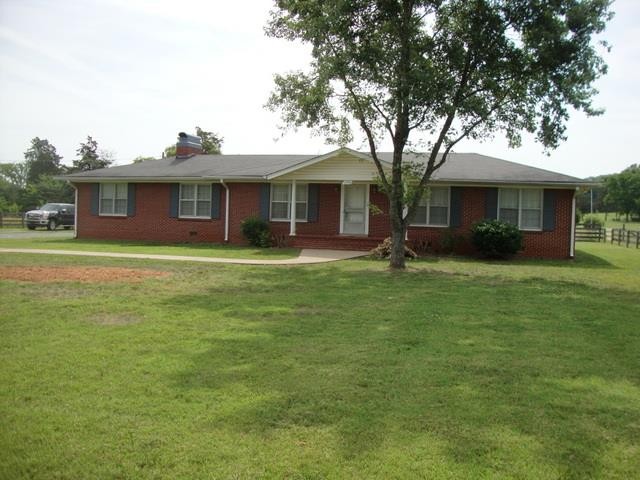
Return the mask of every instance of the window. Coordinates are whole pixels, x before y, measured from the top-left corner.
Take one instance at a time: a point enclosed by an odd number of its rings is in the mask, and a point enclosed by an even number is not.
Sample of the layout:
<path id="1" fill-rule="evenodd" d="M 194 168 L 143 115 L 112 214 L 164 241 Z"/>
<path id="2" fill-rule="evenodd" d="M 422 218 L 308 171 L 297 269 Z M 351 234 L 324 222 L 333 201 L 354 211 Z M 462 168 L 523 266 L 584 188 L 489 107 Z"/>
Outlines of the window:
<path id="1" fill-rule="evenodd" d="M 292 184 L 271 184 L 271 210 L 270 219 L 273 221 L 290 221 L 291 197 Z M 296 184 L 296 221 L 307 221 L 308 211 L 308 184 Z"/>
<path id="2" fill-rule="evenodd" d="M 125 216 L 127 213 L 127 197 L 128 185 L 125 183 L 102 183 L 100 186 L 100 206 L 99 211 L 100 215 L 114 215 Z"/>
<path id="3" fill-rule="evenodd" d="M 449 204 L 450 194 L 449 187 L 430 187 L 420 201 L 417 208 L 412 225 L 428 226 L 448 226 L 449 222 Z"/>
<path id="4" fill-rule="evenodd" d="M 514 224 L 523 230 L 541 230 L 542 226 L 542 189 L 520 189 L 506 188 L 499 190 L 499 200 L 498 219 L 502 221 Z"/>
<path id="5" fill-rule="evenodd" d="M 179 216 L 189 218 L 211 218 L 211 184 L 180 184 L 180 205 Z"/>

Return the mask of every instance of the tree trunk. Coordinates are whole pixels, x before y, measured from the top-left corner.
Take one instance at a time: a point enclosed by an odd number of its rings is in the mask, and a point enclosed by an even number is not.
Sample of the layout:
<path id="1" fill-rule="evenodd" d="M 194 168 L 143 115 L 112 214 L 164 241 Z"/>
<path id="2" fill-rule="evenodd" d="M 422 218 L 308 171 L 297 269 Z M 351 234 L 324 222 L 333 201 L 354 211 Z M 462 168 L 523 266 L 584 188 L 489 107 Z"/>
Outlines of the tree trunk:
<path id="1" fill-rule="evenodd" d="M 389 264 L 390 268 L 398 270 L 406 268 L 405 259 L 405 233 L 406 229 L 404 228 L 397 229 L 394 227 L 391 234 L 392 242 L 392 246 Z"/>
<path id="2" fill-rule="evenodd" d="M 389 267 L 398 270 L 406 268 L 405 261 L 405 247 L 406 225 L 403 218 L 402 198 L 390 198 L 390 219 L 392 246 L 390 257 Z M 399 192 L 392 193 L 392 197 L 399 196 Z"/>

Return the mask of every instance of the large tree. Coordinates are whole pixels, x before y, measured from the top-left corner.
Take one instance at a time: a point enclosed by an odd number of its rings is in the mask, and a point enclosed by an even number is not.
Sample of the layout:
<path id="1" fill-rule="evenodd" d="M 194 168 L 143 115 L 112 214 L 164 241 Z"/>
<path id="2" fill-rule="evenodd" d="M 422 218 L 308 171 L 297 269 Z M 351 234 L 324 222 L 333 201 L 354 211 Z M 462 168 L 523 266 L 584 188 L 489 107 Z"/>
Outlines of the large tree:
<path id="1" fill-rule="evenodd" d="M 266 30 L 268 35 L 306 43 L 312 47 L 312 60 L 309 71 L 277 75 L 268 107 L 281 110 L 286 126 L 304 126 L 316 129 L 330 140 L 343 144 L 351 140 L 350 125 L 354 120 L 364 134 L 383 189 L 388 196 L 393 245 L 390 263 L 393 268 L 404 268 L 404 242 L 406 230 L 434 172 L 444 164 L 455 145 L 466 138 L 488 138 L 501 130 L 513 146 L 520 145 L 522 132 L 534 133 L 545 148 L 554 148 L 565 139 L 565 125 L 571 108 L 593 115 L 600 113 L 592 107 L 591 101 L 596 91 L 591 84 L 607 71 L 594 36 L 602 31 L 611 15 L 608 0 L 350 0 L 278 0 Z M 393 142 L 393 162 L 390 171 L 384 169 L 377 153 L 384 135 Z M 402 160 L 405 149 L 426 148 L 427 152 L 421 162 L 409 166 Z"/>
<path id="2" fill-rule="evenodd" d="M 86 142 L 80 144 L 80 146 L 76 151 L 78 158 L 74 160 L 72 169 L 75 171 L 89 171 L 109 167 L 113 162 L 110 153 L 98 150 L 98 142 L 88 135 Z"/>
<path id="3" fill-rule="evenodd" d="M 632 165 L 620 173 L 608 176 L 605 181 L 606 191 L 606 200 L 611 203 L 618 212 L 626 214 L 628 221 L 631 213 L 640 217 L 640 165 Z"/>
<path id="4" fill-rule="evenodd" d="M 27 183 L 31 184 L 36 183 L 41 176 L 50 176 L 59 174 L 63 171 L 63 167 L 60 162 L 62 158 L 57 152 L 55 146 L 51 145 L 48 140 L 35 137 L 31 142 L 30 148 L 24 153 L 27 172 Z"/>

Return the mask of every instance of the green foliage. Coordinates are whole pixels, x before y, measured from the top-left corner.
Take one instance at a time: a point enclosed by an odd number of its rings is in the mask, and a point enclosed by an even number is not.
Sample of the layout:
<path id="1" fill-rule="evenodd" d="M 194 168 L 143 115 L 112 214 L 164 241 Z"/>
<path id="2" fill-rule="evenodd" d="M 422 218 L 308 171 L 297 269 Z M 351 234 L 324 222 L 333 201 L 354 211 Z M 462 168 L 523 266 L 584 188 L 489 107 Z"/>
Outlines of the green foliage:
<path id="1" fill-rule="evenodd" d="M 601 228 L 605 225 L 604 224 L 603 220 L 598 216 L 594 214 L 588 214 L 583 217 L 582 221 L 584 226 L 590 228 Z"/>
<path id="2" fill-rule="evenodd" d="M 55 147 L 50 144 L 48 140 L 35 137 L 31 142 L 30 148 L 24 153 L 27 172 L 26 177 L 27 182 L 32 184 L 37 182 L 40 176 L 51 176 L 60 174 L 65 170 L 60 162 L 62 158 L 57 152 Z"/>
<path id="3" fill-rule="evenodd" d="M 257 247 L 271 247 L 271 233 L 269 223 L 259 218 L 254 216 L 255 217 L 249 217 L 243 220 L 241 224 L 241 231 L 244 237 L 246 238 L 250 245 Z"/>
<path id="4" fill-rule="evenodd" d="M 18 163 L 10 163 L 0 164 L 0 178 L 19 189 L 21 189 L 25 187 L 27 183 L 28 171 L 28 165 L 24 162 L 20 162 Z"/>
<path id="5" fill-rule="evenodd" d="M 602 113 L 590 104 L 596 92 L 592 83 L 607 71 L 599 52 L 608 48 L 595 37 L 604 30 L 606 21 L 610 19 L 609 0 L 560 0 L 552 2 L 537 2 L 522 0 L 412 0 L 372 2 L 368 0 L 340 1 L 279 0 L 266 30 L 269 36 L 310 44 L 313 59 L 308 70 L 274 76 L 275 88 L 267 103 L 267 108 L 280 111 L 285 127 L 309 127 L 333 142 L 342 144 L 351 138 L 351 121 L 358 125 L 366 139 L 385 191 L 390 198 L 390 219 L 393 237 L 403 237 L 421 196 L 434 172 L 445 162 L 451 149 L 465 138 L 486 139 L 502 131 L 512 146 L 520 145 L 522 132 L 534 133 L 545 149 L 556 148 L 565 138 L 565 126 L 571 108 L 591 115 Z M 406 188 L 413 182 L 404 180 L 403 151 L 426 146 L 430 152 L 419 157 L 420 172 L 413 192 Z M 387 172 L 377 157 L 377 147 L 385 136 L 393 142 L 393 168 Z M 423 143 L 410 140 L 417 135 L 429 136 L 429 143 Z M 401 250 L 396 255 L 399 267 L 403 266 Z"/>
<path id="6" fill-rule="evenodd" d="M 221 150 L 224 139 L 223 137 L 213 132 L 206 131 L 197 126 L 195 126 L 196 135 L 200 137 L 202 141 L 202 145 L 203 153 L 208 154 L 222 154 Z M 172 157 L 176 155 L 176 144 L 168 146 L 164 149 L 164 155 L 167 157 Z"/>
<path id="7" fill-rule="evenodd" d="M 132 162 L 133 163 L 140 163 L 146 161 L 155 160 L 155 158 L 153 157 L 143 156 L 139 156 L 135 158 L 134 158 Z"/>
<path id="8" fill-rule="evenodd" d="M 46 203 L 54 202 L 57 203 L 74 203 L 75 199 L 75 190 L 67 181 L 57 180 L 50 176 L 42 175 L 36 182 L 28 184 L 26 188 L 21 194 L 20 199 L 20 203 L 24 210 L 36 208 Z"/>
<path id="9" fill-rule="evenodd" d="M 220 154 L 223 141 L 225 140 L 220 136 L 215 133 L 207 131 L 202 130 L 200 127 L 196 126 L 196 135 L 200 137 L 202 141 L 202 145 L 203 153 L 208 154 Z"/>
<path id="10" fill-rule="evenodd" d="M 632 165 L 620 173 L 608 176 L 605 183 L 607 189 L 606 198 L 614 207 L 616 211 L 626 214 L 628 217 L 633 214 L 640 217 L 640 165 Z"/>
<path id="11" fill-rule="evenodd" d="M 167 146 L 164 150 L 164 156 L 167 157 L 175 157 L 176 155 L 176 146 L 175 144 Z"/>
<path id="12" fill-rule="evenodd" d="M 87 136 L 87 140 L 85 143 L 81 143 L 77 151 L 79 158 L 73 161 L 73 171 L 89 171 L 109 167 L 113 162 L 111 154 L 107 152 L 99 151 L 97 141 L 90 136 Z"/>
<path id="13" fill-rule="evenodd" d="M 497 220 L 484 220 L 473 225 L 471 229 L 471 239 L 473 244 L 478 251 L 486 257 L 495 259 L 502 258 L 506 258 L 522 250 L 523 237 L 522 233 L 515 225 Z"/>

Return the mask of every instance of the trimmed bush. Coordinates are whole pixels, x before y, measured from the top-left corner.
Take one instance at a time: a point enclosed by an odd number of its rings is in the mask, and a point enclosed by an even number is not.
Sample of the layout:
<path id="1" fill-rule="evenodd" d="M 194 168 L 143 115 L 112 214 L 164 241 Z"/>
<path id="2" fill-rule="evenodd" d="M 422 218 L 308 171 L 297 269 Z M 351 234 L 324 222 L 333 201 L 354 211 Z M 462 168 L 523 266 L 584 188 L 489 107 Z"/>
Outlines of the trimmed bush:
<path id="1" fill-rule="evenodd" d="M 473 225 L 471 229 L 471 239 L 474 246 L 480 253 L 489 258 L 506 258 L 516 253 L 522 249 L 523 236 L 521 231 L 514 225 L 496 220 L 484 220 Z"/>
<path id="2" fill-rule="evenodd" d="M 598 216 L 590 214 L 588 214 L 583 216 L 583 225 L 588 228 L 602 228 L 604 225 L 604 223 Z"/>
<path id="3" fill-rule="evenodd" d="M 264 248 L 271 246 L 271 233 L 269 224 L 265 221 L 257 217 L 248 217 L 241 222 L 241 231 L 243 235 L 252 246 Z"/>

